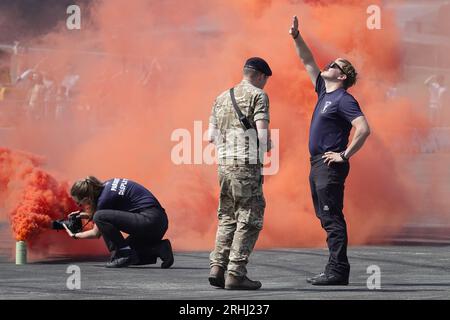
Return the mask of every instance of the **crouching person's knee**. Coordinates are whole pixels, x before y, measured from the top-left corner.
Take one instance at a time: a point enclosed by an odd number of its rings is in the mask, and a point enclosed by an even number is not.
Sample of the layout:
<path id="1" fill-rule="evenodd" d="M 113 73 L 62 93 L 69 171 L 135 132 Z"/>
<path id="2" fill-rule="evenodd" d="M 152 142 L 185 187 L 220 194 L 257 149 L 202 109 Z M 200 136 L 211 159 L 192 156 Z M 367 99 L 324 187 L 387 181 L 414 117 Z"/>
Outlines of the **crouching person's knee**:
<path id="1" fill-rule="evenodd" d="M 103 223 L 101 222 L 106 222 L 108 219 L 108 211 L 104 210 L 100 210 L 94 213 L 93 220 L 95 224 Z"/>

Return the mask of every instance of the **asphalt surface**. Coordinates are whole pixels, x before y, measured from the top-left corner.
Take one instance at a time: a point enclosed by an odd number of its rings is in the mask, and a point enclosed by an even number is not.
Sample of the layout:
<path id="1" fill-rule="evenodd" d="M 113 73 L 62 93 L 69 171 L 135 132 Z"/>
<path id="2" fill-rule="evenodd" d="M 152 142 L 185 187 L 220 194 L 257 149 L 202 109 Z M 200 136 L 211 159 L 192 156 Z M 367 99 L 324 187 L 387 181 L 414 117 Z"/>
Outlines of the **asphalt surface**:
<path id="1" fill-rule="evenodd" d="M 306 283 L 305 278 L 321 271 L 328 257 L 326 249 L 279 249 L 255 251 L 248 266 L 250 278 L 260 280 L 264 285 L 259 291 L 230 291 L 211 287 L 208 282 L 208 252 L 175 252 L 175 265 L 165 270 L 159 268 L 159 260 L 157 265 L 138 266 L 122 269 L 104 269 L 104 257 L 94 258 L 66 258 L 56 257 L 23 265 L 17 266 L 5 257 L 0 258 L 0 299 L 150 299 L 154 300 L 191 299 L 195 300 L 230 299 L 257 299 L 280 300 L 325 299 L 450 299 L 450 246 L 366 246 L 349 248 L 349 257 L 352 268 L 349 286 L 317 287 Z M 367 282 L 370 275 L 366 268 L 374 264 L 380 268 L 380 289 L 368 289 Z M 74 285 L 73 274 L 66 273 L 69 266 L 75 265 L 80 268 L 80 289 L 68 290 L 67 283 Z"/>

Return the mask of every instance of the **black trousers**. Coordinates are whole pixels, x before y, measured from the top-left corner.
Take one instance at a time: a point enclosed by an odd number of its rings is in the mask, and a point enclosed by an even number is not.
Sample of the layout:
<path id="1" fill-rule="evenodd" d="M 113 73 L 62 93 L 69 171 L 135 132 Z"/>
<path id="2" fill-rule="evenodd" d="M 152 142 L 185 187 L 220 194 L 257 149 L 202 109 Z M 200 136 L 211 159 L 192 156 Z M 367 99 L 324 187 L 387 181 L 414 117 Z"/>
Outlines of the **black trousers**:
<path id="1" fill-rule="evenodd" d="M 142 263 L 156 263 L 156 259 L 159 255 L 159 246 L 164 235 L 168 228 L 168 219 L 164 208 L 154 207 L 142 211 L 137 213 L 117 210 L 100 210 L 95 213 L 93 219 L 101 233 L 108 249 L 113 255 L 120 249 L 124 247 L 129 246 L 136 251 Z M 121 231 L 130 235 L 125 239 L 122 234 Z"/>
<path id="2" fill-rule="evenodd" d="M 349 172 L 350 166 L 348 162 L 340 163 L 333 163 L 329 166 L 323 162 L 322 154 L 311 158 L 310 184 L 313 202 L 316 215 L 320 220 L 322 228 L 327 232 L 327 243 L 329 250 L 329 259 L 325 269 L 325 273 L 344 277 L 348 277 L 350 272 L 350 267 L 347 256 L 347 248 L 348 240 L 346 223 L 344 217 L 343 210 L 344 188 L 345 180 Z"/>

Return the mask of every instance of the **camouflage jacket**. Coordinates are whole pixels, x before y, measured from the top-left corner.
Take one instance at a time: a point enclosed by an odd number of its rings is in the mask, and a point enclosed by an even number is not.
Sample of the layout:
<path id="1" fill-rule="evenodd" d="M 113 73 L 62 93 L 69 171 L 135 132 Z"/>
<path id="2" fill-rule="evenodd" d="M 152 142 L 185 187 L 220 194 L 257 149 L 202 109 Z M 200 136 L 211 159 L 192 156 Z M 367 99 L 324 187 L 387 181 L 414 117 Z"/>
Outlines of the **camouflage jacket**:
<path id="1" fill-rule="evenodd" d="M 228 89 L 217 97 L 212 108 L 210 119 L 210 127 L 216 129 L 215 142 L 217 149 L 219 164 L 245 163 L 258 164 L 257 135 L 256 130 L 244 130 L 233 107 L 229 91 Z M 256 120 L 265 120 L 270 121 L 269 110 L 269 100 L 267 95 L 263 90 L 256 87 L 246 80 L 242 80 L 234 89 L 236 101 L 242 113 L 247 117 L 254 128 L 256 128 Z"/>

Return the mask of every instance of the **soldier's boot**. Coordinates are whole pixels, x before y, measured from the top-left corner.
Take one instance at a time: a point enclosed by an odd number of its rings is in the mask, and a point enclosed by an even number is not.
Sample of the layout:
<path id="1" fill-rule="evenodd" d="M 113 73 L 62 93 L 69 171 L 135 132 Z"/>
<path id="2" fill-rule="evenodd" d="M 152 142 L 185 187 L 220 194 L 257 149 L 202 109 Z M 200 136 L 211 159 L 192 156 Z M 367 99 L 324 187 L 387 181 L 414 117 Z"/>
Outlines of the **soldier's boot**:
<path id="1" fill-rule="evenodd" d="M 257 281 L 250 280 L 247 276 L 235 276 L 231 274 L 228 274 L 228 275 L 225 282 L 225 289 L 232 290 L 256 290 L 258 289 L 262 286 L 261 282 Z"/>
<path id="2" fill-rule="evenodd" d="M 223 268 L 219 266 L 212 266 L 210 272 L 209 279 L 209 283 L 213 286 L 221 288 L 224 288 L 225 286 L 225 272 Z"/>

